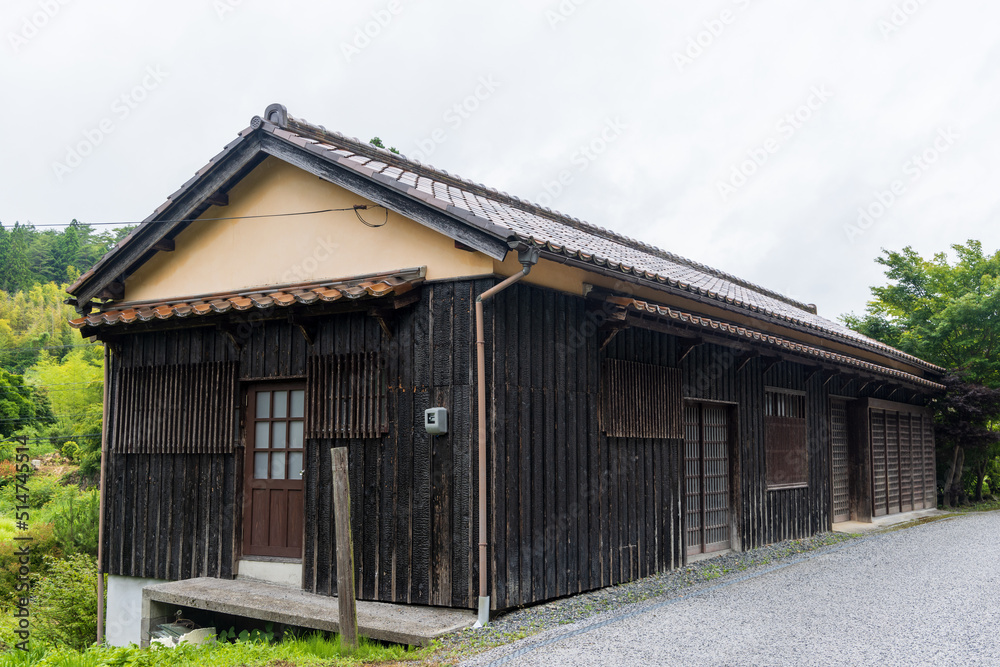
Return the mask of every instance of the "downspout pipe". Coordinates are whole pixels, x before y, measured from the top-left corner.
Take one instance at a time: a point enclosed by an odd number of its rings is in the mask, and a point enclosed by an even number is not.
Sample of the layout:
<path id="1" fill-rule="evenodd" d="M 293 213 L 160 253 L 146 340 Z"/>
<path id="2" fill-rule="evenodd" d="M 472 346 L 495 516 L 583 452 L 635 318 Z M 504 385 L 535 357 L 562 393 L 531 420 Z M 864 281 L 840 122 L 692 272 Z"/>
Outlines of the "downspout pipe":
<path id="1" fill-rule="evenodd" d="M 97 579 L 98 607 L 97 642 L 102 644 L 104 637 L 104 621 L 105 611 L 104 604 L 105 574 L 103 566 L 103 548 L 105 528 L 106 469 L 107 463 L 107 448 L 108 416 L 109 412 L 108 399 L 109 393 L 108 388 L 110 355 L 107 342 L 104 344 L 104 356 L 102 410 L 102 425 L 99 494 L 99 517 L 97 567 L 98 575 Z"/>
<path id="2" fill-rule="evenodd" d="M 527 275 L 538 260 L 539 252 L 538 248 L 518 242 L 511 245 L 518 250 L 518 258 L 522 266 L 521 272 L 507 278 L 478 296 L 475 303 L 477 362 L 478 453 L 479 489 L 479 590 L 478 618 L 474 628 L 484 627 L 488 624 L 490 615 L 490 600 L 488 580 L 487 483 L 487 450 L 485 348 L 484 302 L 517 282 Z"/>

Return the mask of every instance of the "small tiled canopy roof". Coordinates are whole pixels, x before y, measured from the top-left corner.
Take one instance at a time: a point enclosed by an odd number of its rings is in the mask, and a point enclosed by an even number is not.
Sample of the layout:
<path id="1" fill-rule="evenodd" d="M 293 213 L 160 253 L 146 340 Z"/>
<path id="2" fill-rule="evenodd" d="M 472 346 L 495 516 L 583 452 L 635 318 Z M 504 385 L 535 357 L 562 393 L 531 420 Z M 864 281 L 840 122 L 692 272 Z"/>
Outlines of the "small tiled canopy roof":
<path id="1" fill-rule="evenodd" d="M 71 295 L 93 294 L 93 281 L 108 281 L 100 275 L 109 259 L 140 237 L 148 244 L 149 227 L 164 221 L 234 153 L 247 148 L 247 142 L 259 142 L 263 153 L 288 155 L 289 148 L 301 157 L 300 166 L 318 158 L 329 168 L 358 176 L 394 194 L 425 205 L 465 225 L 477 234 L 507 242 L 517 240 L 533 244 L 542 249 L 542 257 L 571 264 L 711 304 L 803 332 L 880 354 L 935 373 L 944 372 L 941 368 L 862 335 L 837 322 L 818 316 L 814 307 L 710 267 L 475 182 L 293 117 L 280 105 L 271 105 L 231 142 L 91 270 L 84 274 L 69 290 Z"/>
<path id="2" fill-rule="evenodd" d="M 730 338 L 743 339 L 806 357 L 812 357 L 818 360 L 853 367 L 906 382 L 937 390 L 946 389 L 941 384 L 901 371 L 853 357 L 836 353 L 742 326 L 678 310 L 670 307 L 632 298 L 611 297 L 606 300 L 628 311 L 688 325 L 694 329 L 701 328 L 705 330 L 717 332 Z"/>
<path id="3" fill-rule="evenodd" d="M 424 269 L 412 269 L 357 279 L 313 282 L 216 294 L 158 302 L 120 304 L 114 309 L 93 313 L 69 322 L 75 328 L 107 326 L 146 321 L 193 317 L 225 313 L 231 310 L 243 311 L 255 308 L 264 310 L 302 304 L 306 305 L 377 298 L 405 294 L 423 281 Z"/>

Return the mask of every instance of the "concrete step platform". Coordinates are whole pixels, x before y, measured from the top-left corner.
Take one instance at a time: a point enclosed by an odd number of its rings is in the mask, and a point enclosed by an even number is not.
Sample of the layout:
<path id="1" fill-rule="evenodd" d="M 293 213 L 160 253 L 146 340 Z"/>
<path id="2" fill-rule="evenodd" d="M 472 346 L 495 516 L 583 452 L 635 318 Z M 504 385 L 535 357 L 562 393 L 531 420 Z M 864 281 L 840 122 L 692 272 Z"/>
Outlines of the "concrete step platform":
<path id="1" fill-rule="evenodd" d="M 150 634 L 160 623 L 170 622 L 177 607 L 193 608 L 237 616 L 331 632 L 339 632 L 337 597 L 318 595 L 279 585 L 247 579 L 230 580 L 205 577 L 151 585 L 143 587 L 142 646 L 148 645 Z M 357 601 L 358 632 L 362 636 L 405 645 L 427 645 L 435 638 L 470 627 L 476 622 L 474 611 L 436 607 L 402 605 L 378 602 Z"/>
<path id="2" fill-rule="evenodd" d="M 833 531 L 842 533 L 859 534 L 870 532 L 897 525 L 932 517 L 947 516 L 947 512 L 933 508 L 876 517 L 870 522 L 847 521 L 833 524 Z"/>

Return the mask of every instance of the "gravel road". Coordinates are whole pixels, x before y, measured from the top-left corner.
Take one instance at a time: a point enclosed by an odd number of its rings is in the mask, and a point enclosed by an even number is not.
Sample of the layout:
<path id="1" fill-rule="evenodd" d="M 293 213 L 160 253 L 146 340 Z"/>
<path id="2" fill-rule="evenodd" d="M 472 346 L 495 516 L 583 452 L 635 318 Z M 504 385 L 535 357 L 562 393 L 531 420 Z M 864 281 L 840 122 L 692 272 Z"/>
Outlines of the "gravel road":
<path id="1" fill-rule="evenodd" d="M 542 633 L 525 640 L 483 653 L 464 664 L 525 666 L 534 665 L 796 665 L 1000 665 L 1000 511 L 949 518 L 902 530 L 878 534 L 765 567 L 723 577 L 674 597 L 655 599 Z"/>

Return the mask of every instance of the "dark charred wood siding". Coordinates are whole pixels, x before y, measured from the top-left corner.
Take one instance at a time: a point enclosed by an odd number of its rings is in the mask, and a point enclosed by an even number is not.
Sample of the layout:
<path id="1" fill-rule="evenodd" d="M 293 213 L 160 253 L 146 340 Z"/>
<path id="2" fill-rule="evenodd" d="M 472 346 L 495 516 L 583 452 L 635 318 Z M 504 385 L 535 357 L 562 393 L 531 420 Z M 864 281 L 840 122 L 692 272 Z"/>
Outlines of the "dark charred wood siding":
<path id="1" fill-rule="evenodd" d="M 475 492 L 478 483 L 475 439 L 474 334 L 473 305 L 475 296 L 491 286 L 494 281 L 465 281 L 425 285 L 420 302 L 398 314 L 391 324 L 392 338 L 387 337 L 376 320 L 363 314 L 330 317 L 319 324 L 315 344 L 307 353 L 310 358 L 364 353 L 378 356 L 387 387 L 386 404 L 388 431 L 376 437 L 307 440 L 306 514 L 306 539 L 304 555 L 304 589 L 331 596 L 337 591 L 336 544 L 332 523 L 330 447 L 345 446 L 349 449 L 357 595 L 360 599 L 474 608 L 478 594 L 478 521 Z M 424 410 L 437 405 L 449 410 L 449 434 L 429 437 L 423 426 Z"/>
<path id="2" fill-rule="evenodd" d="M 198 329 L 132 336 L 125 339 L 110 359 L 111 405 L 109 411 L 105 521 L 107 527 L 103 548 L 105 570 L 111 574 L 166 579 L 177 579 L 201 576 L 232 577 L 239 519 L 240 457 L 234 451 L 239 435 L 235 406 L 238 397 L 234 392 L 224 396 L 217 413 L 196 422 L 202 426 L 211 425 L 207 432 L 189 432 L 184 441 L 194 443 L 193 450 L 218 453 L 120 453 L 124 451 L 149 451 L 149 443 L 161 443 L 163 435 L 149 428 L 144 418 L 135 420 L 133 410 L 148 409 L 147 402 L 128 398 L 163 387 L 192 391 L 180 383 L 136 383 L 125 393 L 122 378 L 153 377 L 150 369 L 197 367 L 231 370 L 241 358 L 225 337 L 213 329 Z M 183 421 L 165 426 L 178 429 Z M 213 396 L 203 396 L 205 406 Z"/>
<path id="3" fill-rule="evenodd" d="M 599 320 L 589 314 L 584 299 L 518 284 L 499 294 L 486 308 L 488 349 L 493 348 L 490 421 L 490 483 L 491 598 L 495 608 L 507 608 L 620 583 L 683 565 L 681 474 L 682 438 L 607 437 L 601 433 L 601 368 L 605 358 L 663 367 L 673 366 L 674 346 L 671 337 L 640 331 L 622 333 L 601 352 L 604 333 L 597 330 Z"/>
<path id="4" fill-rule="evenodd" d="M 607 586 L 682 566 L 685 561 L 685 514 L 682 437 L 608 437 L 601 432 L 602 365 L 608 360 L 679 369 L 682 399 L 725 406 L 730 430 L 732 548 L 747 549 L 828 530 L 831 523 L 830 396 L 846 400 L 849 423 L 860 398 L 890 399 L 898 389 L 852 377 L 829 375 L 793 362 L 742 358 L 742 351 L 705 343 L 690 349 L 691 340 L 634 327 L 612 336 L 588 300 L 521 283 L 486 303 L 489 578 L 493 607 L 508 608 Z M 199 363 L 238 364 L 236 400 L 248 384 L 265 380 L 302 380 L 325 359 L 362 354 L 377 358 L 384 381 L 385 430 L 363 438 L 312 437 L 306 440 L 304 589 L 333 595 L 337 577 L 331 499 L 331 446 L 349 447 L 357 594 L 360 599 L 474 608 L 478 594 L 478 533 L 473 299 L 495 279 L 424 284 L 418 301 L 386 320 L 391 336 L 365 311 L 330 315 L 309 322 L 313 345 L 288 320 L 231 320 L 228 334 L 210 327 L 121 336 L 111 359 L 113 386 L 126 370 Z M 237 414 L 225 430 L 234 452 L 209 454 L 113 454 L 109 457 L 106 513 L 105 566 L 108 573 L 170 579 L 197 576 L 232 577 L 241 533 L 243 448 Z M 764 399 L 768 387 L 805 393 L 808 484 L 799 488 L 768 490 Z M 131 425 L 126 402 L 112 404 L 108 426 L 113 452 Z M 450 433 L 429 437 L 423 427 L 423 411 L 435 405 L 449 409 Z M 928 462 L 927 423 L 910 422 L 909 446 L 900 450 L 913 461 L 921 451 Z M 896 394 L 895 400 L 918 401 L 918 396 Z M 924 478 L 925 495 L 932 495 L 933 481 Z M 919 485 L 915 474 L 902 484 Z"/>

